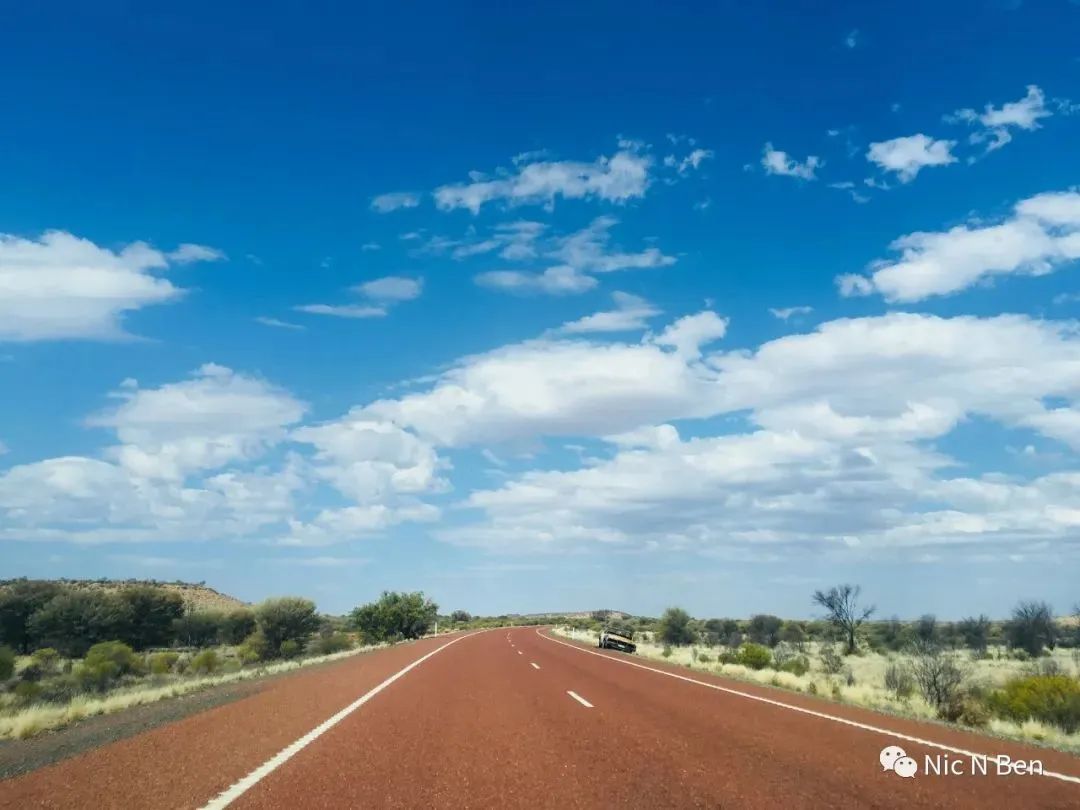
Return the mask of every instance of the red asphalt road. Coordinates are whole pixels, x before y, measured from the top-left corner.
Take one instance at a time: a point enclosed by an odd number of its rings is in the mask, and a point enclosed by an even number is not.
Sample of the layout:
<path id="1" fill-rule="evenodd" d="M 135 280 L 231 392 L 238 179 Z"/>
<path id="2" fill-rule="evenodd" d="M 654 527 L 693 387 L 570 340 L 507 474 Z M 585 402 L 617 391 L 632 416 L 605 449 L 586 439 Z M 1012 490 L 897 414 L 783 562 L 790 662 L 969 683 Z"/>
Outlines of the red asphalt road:
<path id="1" fill-rule="evenodd" d="M 233 808 L 484 808 L 717 807 L 1080 808 L 1080 784 L 1042 776 L 973 775 L 901 777 L 882 771 L 877 757 L 884 746 L 898 744 L 922 766 L 924 755 L 947 755 L 943 750 L 659 674 L 657 669 L 923 740 L 978 753 L 1041 760 L 1045 769 L 1080 779 L 1080 758 L 910 721 L 616 654 L 570 645 L 523 627 L 468 635 L 443 648 L 446 637 L 404 645 L 275 681 L 257 694 L 0 784 L 0 807 L 206 807 L 227 788 L 256 770 L 258 777 L 226 806 Z M 276 767 L 260 766 L 401 669 L 439 649 Z M 968 757 L 950 754 L 969 771 Z"/>

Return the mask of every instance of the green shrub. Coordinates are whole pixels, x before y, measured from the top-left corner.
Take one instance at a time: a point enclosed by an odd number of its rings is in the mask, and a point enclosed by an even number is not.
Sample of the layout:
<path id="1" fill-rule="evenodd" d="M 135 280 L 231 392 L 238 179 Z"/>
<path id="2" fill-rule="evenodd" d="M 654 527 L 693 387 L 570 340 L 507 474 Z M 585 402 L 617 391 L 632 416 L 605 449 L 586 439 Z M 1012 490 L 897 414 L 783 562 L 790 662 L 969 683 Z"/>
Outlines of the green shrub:
<path id="1" fill-rule="evenodd" d="M 1080 681 L 1064 675 L 1033 675 L 1012 679 L 1002 689 L 990 694 L 988 701 L 989 709 L 999 716 L 1017 721 L 1033 719 L 1057 726 L 1067 733 L 1074 733 L 1080 729 Z"/>
<path id="2" fill-rule="evenodd" d="M 359 631 L 363 639 L 372 642 L 419 638 L 427 632 L 436 619 L 438 606 L 421 592 L 406 593 L 383 592 L 378 601 L 359 606 L 352 611 L 349 618 L 350 624 Z M 294 638 L 300 637 L 294 633 Z"/>
<path id="3" fill-rule="evenodd" d="M 36 682 L 26 681 L 20 681 L 15 687 L 14 694 L 18 702 L 24 705 L 32 703 L 39 698 L 43 690 L 42 686 Z"/>
<path id="4" fill-rule="evenodd" d="M 672 654 L 672 649 L 669 644 L 665 644 L 663 648 L 661 653 L 664 658 L 669 658 Z"/>
<path id="5" fill-rule="evenodd" d="M 811 695 L 817 695 L 819 691 L 818 686 L 816 681 L 811 681 L 807 688 L 807 693 Z"/>
<path id="6" fill-rule="evenodd" d="M 14 650 L 7 646 L 2 646 L 0 649 L 0 681 L 5 681 L 12 677 L 14 673 L 16 657 Z"/>
<path id="7" fill-rule="evenodd" d="M 224 620 L 224 615 L 221 611 L 205 610 L 191 612 L 177 618 L 173 621 L 173 630 L 178 645 L 189 647 L 206 647 L 216 643 L 218 639 L 221 626 Z"/>
<path id="8" fill-rule="evenodd" d="M 152 647 L 166 646 L 172 642 L 175 633 L 174 622 L 184 614 L 184 603 L 180 594 L 160 587 L 148 585 L 134 585 L 125 588 L 119 592 L 119 597 L 130 606 L 132 617 L 128 634 L 125 638 L 134 649 L 140 650 Z"/>
<path id="9" fill-rule="evenodd" d="M 884 676 L 884 686 L 898 699 L 906 699 L 911 697 L 915 690 L 915 680 L 909 668 L 900 663 L 890 663 L 886 668 Z"/>
<path id="10" fill-rule="evenodd" d="M 213 674 L 219 669 L 220 663 L 218 655 L 215 650 L 210 649 L 201 651 L 192 658 L 189 667 L 189 671 L 196 674 Z"/>
<path id="11" fill-rule="evenodd" d="M 352 648 L 353 644 L 349 636 L 343 633 L 332 633 L 325 635 L 321 635 L 317 637 L 309 644 L 308 651 L 310 655 L 328 655 L 348 650 Z"/>
<path id="12" fill-rule="evenodd" d="M 314 603 L 309 600 L 296 597 L 285 597 L 281 598 L 266 600 L 254 609 L 257 627 L 266 641 L 266 655 L 287 655 L 286 650 L 295 648 L 294 655 L 300 650 L 311 634 L 317 630 L 319 622 Z M 286 647 L 286 640 L 294 643 Z"/>
<path id="13" fill-rule="evenodd" d="M 298 656 L 301 650 L 300 644 L 297 640 L 289 638 L 281 642 L 279 649 L 279 653 L 281 657 L 288 659 L 294 658 Z"/>
<path id="14" fill-rule="evenodd" d="M 40 688 L 39 699 L 44 702 L 61 703 L 67 703 L 85 690 L 81 680 L 76 674 L 68 673 L 44 681 L 38 684 Z"/>
<path id="15" fill-rule="evenodd" d="M 239 645 L 256 629 L 255 613 L 249 608 L 237 608 L 222 616 L 218 630 L 218 639 L 220 643 L 230 645 Z"/>
<path id="16" fill-rule="evenodd" d="M 35 651 L 32 655 L 32 664 L 37 665 L 45 677 L 59 673 L 61 660 L 59 653 L 55 648 L 46 647 Z"/>
<path id="17" fill-rule="evenodd" d="M 711 663 L 713 659 L 709 655 L 705 653 L 699 653 L 696 658 L 697 662 L 705 664 Z"/>
<path id="18" fill-rule="evenodd" d="M 831 675 L 839 674 L 842 670 L 844 665 L 842 657 L 834 645 L 830 644 L 824 644 L 821 649 L 819 655 L 824 671 Z"/>
<path id="19" fill-rule="evenodd" d="M 152 654 L 149 659 L 149 669 L 152 674 L 157 675 L 162 675 L 169 674 L 179 659 L 179 653 L 170 651 Z"/>
<path id="20" fill-rule="evenodd" d="M 31 635 L 41 645 L 55 648 L 65 655 L 71 657 L 83 656 L 96 643 L 129 637 L 134 619 L 131 605 L 116 594 L 96 591 L 62 591 L 32 615 L 28 624 Z"/>
<path id="21" fill-rule="evenodd" d="M 781 665 L 780 669 L 784 671 L 800 677 L 806 674 L 810 668 L 810 663 L 808 658 L 802 654 L 788 659 Z"/>
<path id="22" fill-rule="evenodd" d="M 764 669 L 770 665 L 772 661 L 771 655 L 769 649 L 759 644 L 750 642 L 745 644 L 739 649 L 738 663 L 751 669 L 758 670 Z"/>

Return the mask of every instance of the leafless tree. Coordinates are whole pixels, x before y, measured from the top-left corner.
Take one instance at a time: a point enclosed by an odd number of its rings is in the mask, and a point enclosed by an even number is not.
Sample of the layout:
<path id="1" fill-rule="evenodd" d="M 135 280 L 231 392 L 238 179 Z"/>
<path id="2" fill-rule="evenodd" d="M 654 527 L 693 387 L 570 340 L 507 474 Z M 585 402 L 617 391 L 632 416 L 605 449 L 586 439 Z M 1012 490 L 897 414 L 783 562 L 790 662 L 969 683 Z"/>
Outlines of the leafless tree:
<path id="1" fill-rule="evenodd" d="M 859 604 L 860 586 L 845 584 L 831 588 L 828 592 L 819 590 L 814 593 L 812 601 L 827 610 L 829 621 L 844 634 L 846 645 L 845 654 L 850 655 L 856 651 L 856 632 L 863 622 L 871 616 L 875 610 L 874 606 L 863 607 Z"/>

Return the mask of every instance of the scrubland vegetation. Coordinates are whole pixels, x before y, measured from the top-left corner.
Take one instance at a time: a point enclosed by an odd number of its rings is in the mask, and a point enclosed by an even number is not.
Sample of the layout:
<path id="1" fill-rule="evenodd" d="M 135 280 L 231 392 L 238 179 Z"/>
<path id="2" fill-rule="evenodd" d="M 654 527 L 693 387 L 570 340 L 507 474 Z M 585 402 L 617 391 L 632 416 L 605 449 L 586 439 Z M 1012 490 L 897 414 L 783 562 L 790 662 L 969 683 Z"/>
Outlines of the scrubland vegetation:
<path id="1" fill-rule="evenodd" d="M 694 618 L 679 608 L 668 609 L 661 618 L 612 616 L 605 611 L 564 623 L 558 632 L 593 642 L 601 626 L 635 637 L 639 655 L 704 671 L 900 715 L 955 724 L 1014 739 L 1080 752 L 1080 624 L 1076 615 L 1056 620 L 1050 607 L 1038 601 L 1018 604 L 1007 621 L 992 621 L 984 615 L 947 623 L 927 614 L 914 621 L 872 620 L 873 608 L 861 602 L 858 588 L 842 586 L 812 596 L 825 615 L 818 621 L 787 621 L 772 615 L 756 615 L 747 620 Z"/>
<path id="2" fill-rule="evenodd" d="M 377 602 L 357 608 L 348 618 L 319 615 L 312 601 L 294 596 L 269 599 L 253 607 L 200 609 L 175 588 L 137 583 L 118 588 L 94 587 L 44 581 L 14 580 L 0 587 L 0 738 L 25 737 L 87 717 L 184 694 L 220 684 L 249 679 L 337 658 L 380 644 L 424 636 L 436 620 L 437 606 L 421 594 L 384 593 Z"/>

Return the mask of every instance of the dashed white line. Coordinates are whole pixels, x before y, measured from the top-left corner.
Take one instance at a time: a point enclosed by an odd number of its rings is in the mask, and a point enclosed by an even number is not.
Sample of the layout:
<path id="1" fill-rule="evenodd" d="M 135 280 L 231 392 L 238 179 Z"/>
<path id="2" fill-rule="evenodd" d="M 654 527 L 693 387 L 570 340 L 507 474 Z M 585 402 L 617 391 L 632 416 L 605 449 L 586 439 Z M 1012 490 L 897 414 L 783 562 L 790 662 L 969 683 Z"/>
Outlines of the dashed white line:
<path id="1" fill-rule="evenodd" d="M 871 732 L 970 757 L 975 757 L 985 760 L 993 760 L 994 756 L 946 745 L 921 738 L 896 732 L 818 711 L 688 677 L 672 672 L 647 666 L 618 657 L 607 655 L 564 642 L 544 634 L 537 629 L 536 634 L 547 640 L 584 653 L 601 657 L 613 662 L 626 665 L 711 689 L 823 719 Z M 1045 770 L 1039 775 L 1067 782 L 1080 784 L 1080 777 L 1052 771 Z M 567 693 L 584 704 L 583 700 L 572 692 Z"/>
<path id="2" fill-rule="evenodd" d="M 534 662 L 530 662 L 532 667 L 537 670 L 541 669 L 540 668 L 540 666 Z"/>
<path id="3" fill-rule="evenodd" d="M 585 699 L 573 691 L 567 690 L 567 694 L 586 708 L 594 708 L 594 706 Z"/>
<path id="4" fill-rule="evenodd" d="M 521 654 L 522 656 L 523 652 L 519 650 L 517 652 L 520 656 Z"/>
<path id="5" fill-rule="evenodd" d="M 474 633 L 454 639 L 417 659 L 388 678 L 296 741 L 262 764 L 204 805 L 201 810 L 223 810 L 263 779 L 394 682 L 425 661 L 443 650 Z"/>

